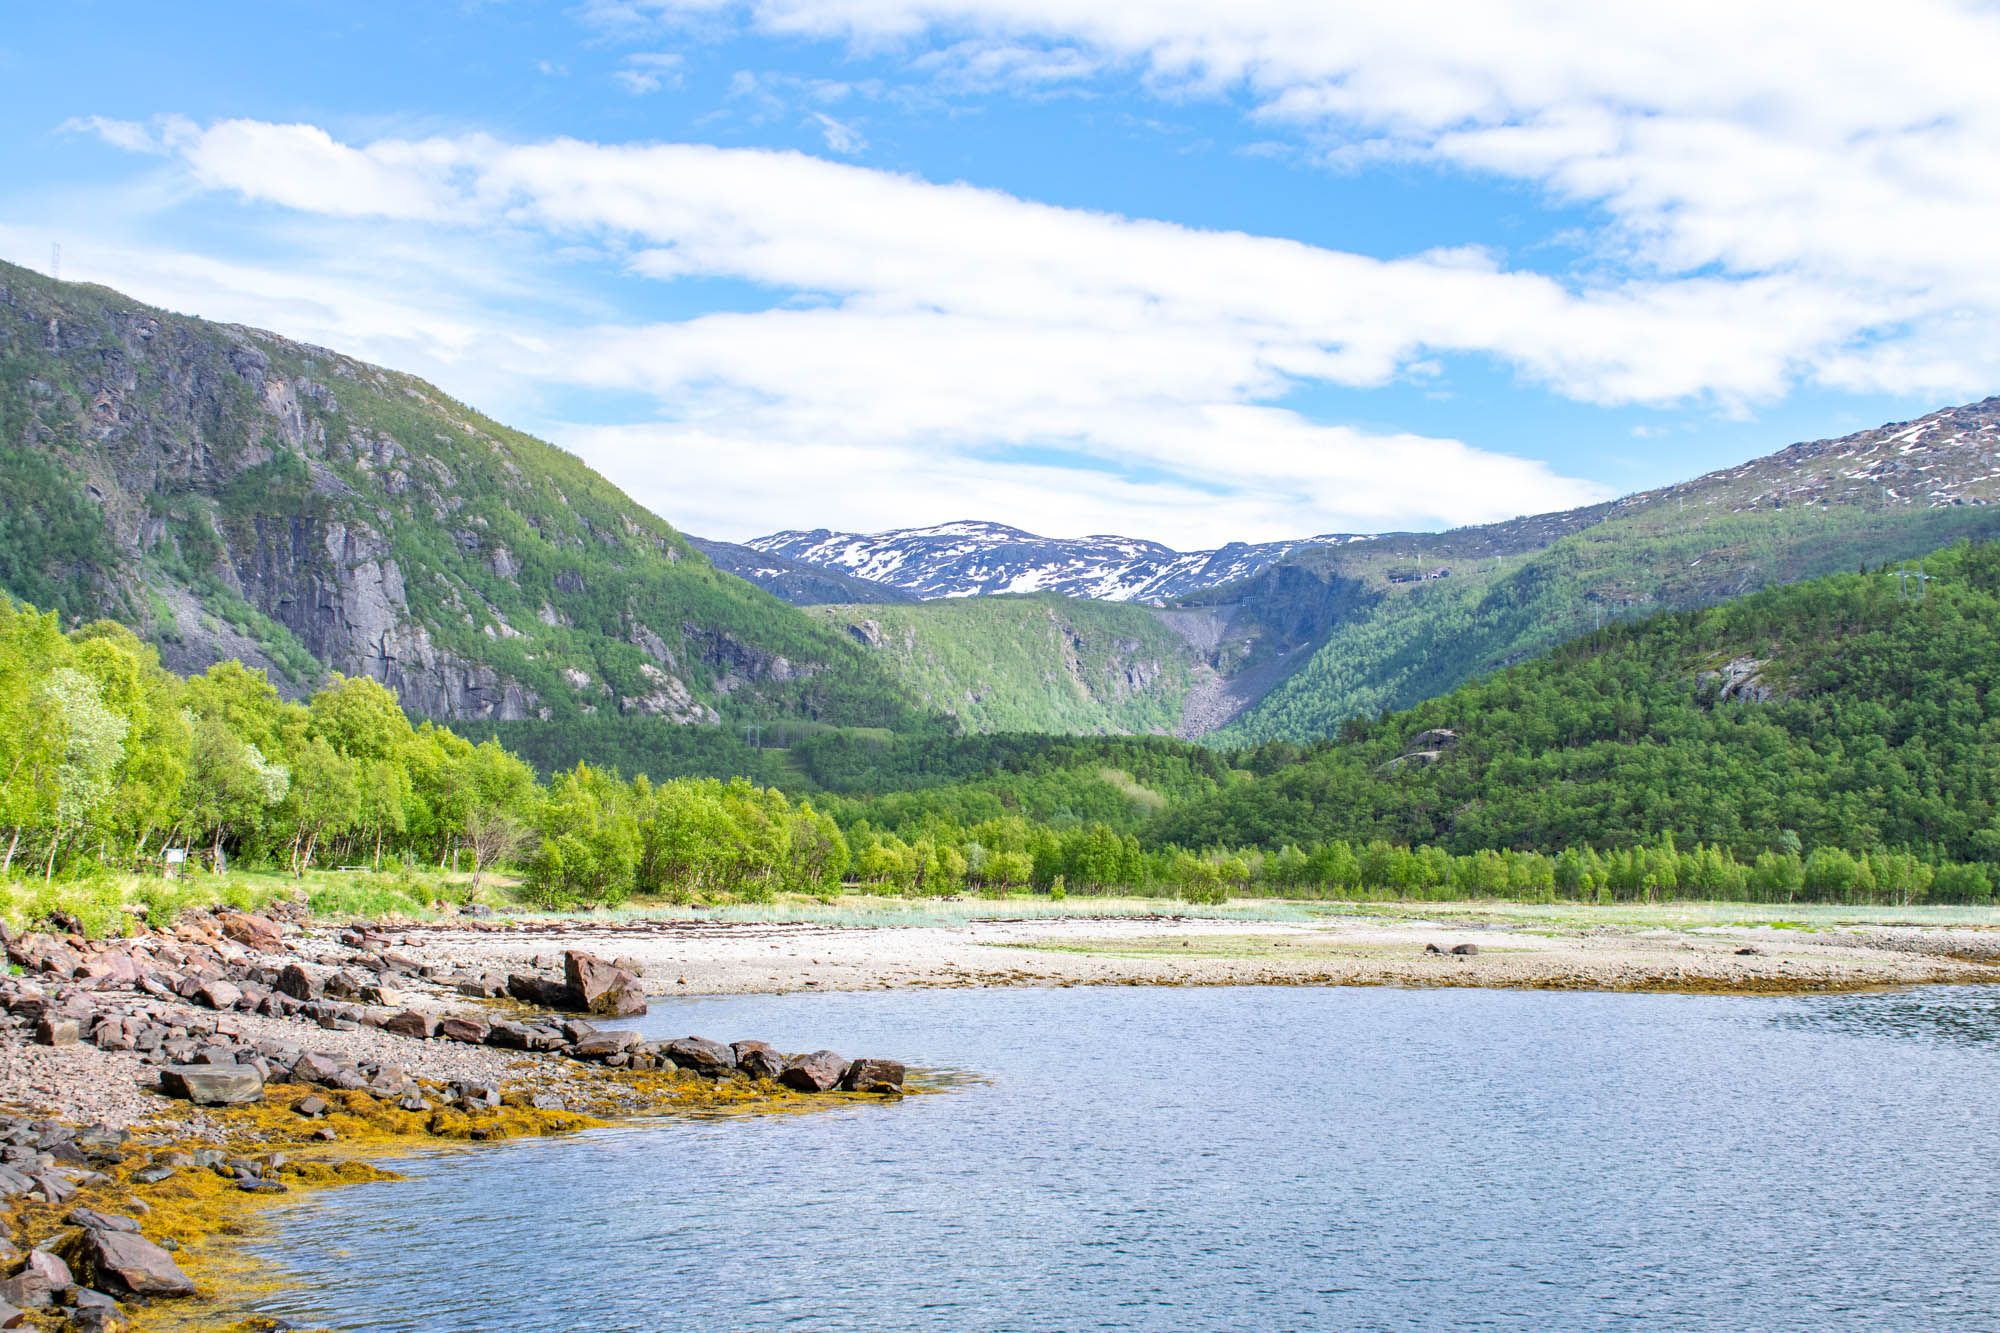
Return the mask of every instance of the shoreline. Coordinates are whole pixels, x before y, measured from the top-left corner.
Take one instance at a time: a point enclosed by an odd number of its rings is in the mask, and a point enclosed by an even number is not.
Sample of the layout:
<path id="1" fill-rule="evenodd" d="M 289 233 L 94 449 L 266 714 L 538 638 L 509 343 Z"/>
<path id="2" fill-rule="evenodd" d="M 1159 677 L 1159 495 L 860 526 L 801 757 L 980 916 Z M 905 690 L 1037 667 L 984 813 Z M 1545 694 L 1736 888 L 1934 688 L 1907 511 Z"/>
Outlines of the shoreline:
<path id="1" fill-rule="evenodd" d="M 1339 917 L 1308 923 L 1192 916 L 1073 916 L 1024 919 L 974 918 L 957 925 L 889 925 L 703 921 L 539 922 L 513 926 L 432 923 L 404 929 L 410 951 L 439 966 L 508 968 L 564 948 L 591 947 L 639 964 L 651 996 L 818 993 L 906 988 L 1297 985 L 1448 986 L 1721 994 L 1808 994 L 1927 984 L 1981 984 L 2000 981 L 2000 932 L 1961 927 L 1875 926 L 1814 932 L 1752 924 L 1682 928 L 1444 920 L 1413 914 Z"/>
<path id="2" fill-rule="evenodd" d="M 552 1136 L 672 1113 L 788 1114 L 880 1096 L 875 1092 L 795 1091 L 771 1080 L 778 1067 L 677 1069 L 665 1046 L 504 998 L 507 990 L 547 991 L 567 949 L 610 956 L 653 1001 L 723 995 L 836 993 L 891 989 L 1111 986 L 1352 986 L 1469 987 L 1782 996 L 2000 981 L 2000 930 L 1867 922 L 1814 932 L 1792 923 L 1581 924 L 1467 904 L 1284 921 L 1248 914 L 1084 913 L 1009 918 L 1000 910 L 947 925 L 676 919 L 470 920 L 360 926 L 234 913 L 189 915 L 170 930 L 106 942 L 42 936 L 8 941 L 25 975 L 0 981 L 0 1141 L 0 1161 L 70 1179 L 13 1190 L 1 1205 L 14 1268 L 37 1247 L 79 1258 L 76 1285 L 84 1285 L 95 1231 L 71 1219 L 78 1206 L 128 1220 L 147 1237 L 171 1242 L 194 1298 L 134 1303 L 99 1323 L 47 1323 L 42 1327 L 159 1330 L 260 1327 L 236 1314 L 267 1276 L 244 1249 L 290 1193 L 393 1178 L 396 1157 L 523 1136 Z M 176 1059 L 264 1062 L 259 1101 L 203 1109 L 156 1088 L 163 1049 L 132 1050 L 132 1022 L 171 1024 Z M 502 1048 L 441 1035 L 436 1020 L 447 1015 L 497 1026 L 524 1019 L 558 1049 Z M 313 995 L 345 998 L 296 1002 L 273 982 L 282 965 L 308 974 Z M 292 1063 L 302 1049 L 340 1067 L 297 1082 Z M 49 1020 L 80 1012 L 83 1030 L 49 1034 Z"/>

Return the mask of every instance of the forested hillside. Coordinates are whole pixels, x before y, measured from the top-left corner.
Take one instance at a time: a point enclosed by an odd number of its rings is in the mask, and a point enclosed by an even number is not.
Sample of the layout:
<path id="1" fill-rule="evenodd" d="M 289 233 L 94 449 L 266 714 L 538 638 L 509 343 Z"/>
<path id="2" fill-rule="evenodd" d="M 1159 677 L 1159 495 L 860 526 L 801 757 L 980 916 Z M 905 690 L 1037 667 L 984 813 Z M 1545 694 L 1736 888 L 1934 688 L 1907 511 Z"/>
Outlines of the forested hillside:
<path id="1" fill-rule="evenodd" d="M 420 380 L 263 332 L 170 315 L 109 292 L 0 265 L 0 563 L 0 589 L 77 621 L 104 614 L 135 628 L 184 671 L 235 657 L 267 669 L 283 691 L 297 696 L 332 670 L 388 683 L 413 715 L 443 719 L 563 719 L 612 714 L 662 717 L 684 724 L 794 716 L 868 726 L 926 724 L 861 647 L 713 566 L 680 535 L 568 453 L 491 421 Z"/>
<path id="2" fill-rule="evenodd" d="M 172 845 L 218 860 L 286 868 L 395 861 L 511 868 L 538 904 L 613 902 L 632 894 L 686 898 L 856 886 L 928 895 L 972 889 L 1133 890 L 1203 898 L 1233 892 L 1630 897 L 1668 894 L 1903 901 L 1989 899 L 2000 845 L 2000 545 L 1963 544 L 1915 563 L 1801 582 L 1709 609 L 1614 625 L 1408 711 L 1348 724 L 1341 737 L 1303 750 L 1282 741 L 1230 754 L 1161 737 L 931 736 L 809 727 L 780 752 L 731 743 L 662 754 L 673 769 L 753 779 L 678 778 L 583 763 L 539 777 L 514 753 L 407 719 L 385 687 L 338 676 L 304 703 L 284 701 L 257 672 L 226 662 L 186 681 L 160 668 L 152 648 L 109 622 L 63 634 L 54 618 L 0 601 L 0 872 L 85 880 L 106 866 L 146 866 Z"/>
<path id="3" fill-rule="evenodd" d="M 1406 711 L 1346 725 L 1340 737 L 1303 750 L 1282 741 L 1223 756 L 1220 769 L 1192 765 L 1168 744 L 1146 763 L 1090 754 L 1052 765 L 1017 757 L 963 781 L 836 805 L 842 819 L 941 844 L 1020 811 L 1050 824 L 1065 847 L 1095 822 L 1136 854 L 1169 855 L 1179 847 L 1231 877 L 1343 888 L 1387 881 L 1417 892 L 1461 890 L 1460 865 L 1490 890 L 1493 875 L 1579 891 L 1584 878 L 1621 893 L 1652 889 L 1779 896 L 1856 892 L 1914 893 L 1938 870 L 1939 896 L 1984 896 L 2000 853 L 2000 544 L 1962 545 L 1922 560 L 1788 585 L 1710 609 L 1609 625 L 1554 651 Z M 1160 777 L 1154 788 L 1131 777 L 1143 767 Z"/>

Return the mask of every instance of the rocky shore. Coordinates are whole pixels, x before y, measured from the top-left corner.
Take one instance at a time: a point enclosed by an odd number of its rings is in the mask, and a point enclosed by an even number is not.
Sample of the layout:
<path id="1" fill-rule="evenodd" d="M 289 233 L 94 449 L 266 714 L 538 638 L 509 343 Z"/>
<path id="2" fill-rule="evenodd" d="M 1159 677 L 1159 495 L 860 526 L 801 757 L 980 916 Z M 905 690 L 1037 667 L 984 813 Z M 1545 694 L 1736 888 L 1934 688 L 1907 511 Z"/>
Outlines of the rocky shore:
<path id="1" fill-rule="evenodd" d="M 385 1176 L 362 1157 L 422 1142 L 487 1140 L 585 1129 L 621 1116 L 678 1109 L 795 1109 L 823 1100 L 902 1093 L 906 1070 L 895 1060 L 781 1052 L 758 1040 L 648 1039 L 601 1023 L 646 1012 L 639 967 L 572 948 L 499 973 L 440 967 L 399 949 L 403 937 L 363 926 L 318 931 L 296 912 L 186 914 L 171 928 L 103 942 L 44 932 L 5 939 L 12 974 L 0 982 L 0 1326 L 96 1330 L 216 1326 L 177 1302 L 228 1294 L 230 1236 L 250 1226 L 249 1210 L 260 1197 Z"/>

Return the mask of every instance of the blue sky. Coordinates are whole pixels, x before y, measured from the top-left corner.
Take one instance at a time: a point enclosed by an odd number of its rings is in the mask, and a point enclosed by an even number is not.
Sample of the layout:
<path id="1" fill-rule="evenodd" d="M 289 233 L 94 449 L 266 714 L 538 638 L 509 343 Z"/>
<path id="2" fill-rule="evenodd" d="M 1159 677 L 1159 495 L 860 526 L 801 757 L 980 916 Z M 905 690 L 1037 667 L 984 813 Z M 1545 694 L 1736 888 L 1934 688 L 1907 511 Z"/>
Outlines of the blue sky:
<path id="1" fill-rule="evenodd" d="M 259 325 L 424 375 L 500 419 L 566 444 L 679 526 L 722 538 L 806 525 L 867 530 L 980 516 L 1051 534 L 1119 531 L 1179 545 L 1483 521 L 1657 485 L 1778 448 L 1986 395 L 2000 382 L 2000 243 L 1994 239 L 2000 99 L 1973 80 L 1932 77 L 1936 51 L 2000 56 L 2000 27 L 1981 11 L 1923 0 L 1885 31 L 1868 8 L 1785 4 L 1614 14 L 1597 5 L 1259 0 L 794 0 L 386 6 L 349 2 L 258 9 L 79 3 L 21 8 L 0 34 L 0 257 L 45 269 L 59 241 L 65 271 L 189 313 Z"/>

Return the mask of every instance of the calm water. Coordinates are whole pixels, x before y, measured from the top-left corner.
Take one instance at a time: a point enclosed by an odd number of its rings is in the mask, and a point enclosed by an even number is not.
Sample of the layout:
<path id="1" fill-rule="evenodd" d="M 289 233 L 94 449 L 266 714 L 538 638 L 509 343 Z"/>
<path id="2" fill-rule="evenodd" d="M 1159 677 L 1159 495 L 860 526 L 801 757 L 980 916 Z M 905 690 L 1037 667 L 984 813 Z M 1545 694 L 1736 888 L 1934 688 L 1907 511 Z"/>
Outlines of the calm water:
<path id="1" fill-rule="evenodd" d="M 300 1279 L 268 1312 L 346 1330 L 1282 1330 L 1907 1329 L 2000 1327 L 2000 1146 L 1991 1130 L 2000 1054 L 2000 993 L 1959 989 L 1801 1000 L 1479 991 L 1078 989 L 732 998 L 663 1003 L 636 1026 L 656 1036 L 758 1037 L 787 1048 L 885 1054 L 974 1075 L 951 1094 L 786 1118 L 670 1122 L 415 1160 L 407 1182 L 325 1192 L 286 1210 L 271 1258 Z"/>

